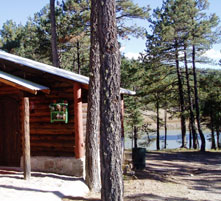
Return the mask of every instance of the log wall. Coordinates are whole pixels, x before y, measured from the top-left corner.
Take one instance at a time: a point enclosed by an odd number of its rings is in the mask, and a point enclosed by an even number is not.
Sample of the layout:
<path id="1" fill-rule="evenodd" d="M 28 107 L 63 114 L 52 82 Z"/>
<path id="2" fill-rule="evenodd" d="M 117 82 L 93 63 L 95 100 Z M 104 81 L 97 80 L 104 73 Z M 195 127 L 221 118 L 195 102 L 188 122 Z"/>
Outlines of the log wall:
<path id="1" fill-rule="evenodd" d="M 49 95 L 41 93 L 35 96 L 30 96 L 30 131 L 31 153 L 32 156 L 74 156 L 75 141 L 74 126 L 74 105 L 73 88 L 73 84 L 63 82 L 58 84 L 54 85 L 54 88 L 50 87 L 51 91 Z M 66 124 L 63 122 L 58 122 L 50 123 L 50 110 L 49 105 L 55 101 L 59 101 L 60 100 L 67 100 L 68 104 L 68 123 Z M 20 125 L 22 125 L 22 101 L 22 92 L 16 88 L 0 83 L 0 96 L 17 96 L 20 101 L 19 106 L 20 104 Z M 86 90 L 84 90 L 83 97 L 82 112 L 83 110 L 83 120 L 84 140 L 86 133 L 87 106 L 86 100 L 87 101 L 86 95 L 87 96 Z M 22 134 L 22 130 L 20 130 L 20 134 Z"/>
<path id="2" fill-rule="evenodd" d="M 88 104 L 87 103 L 83 103 L 82 106 L 83 120 L 83 129 L 84 133 L 83 131 L 84 137 L 84 143 L 85 141 L 86 133 L 86 129 L 87 115 L 87 106 Z"/>
<path id="3" fill-rule="evenodd" d="M 73 95 L 73 87 L 60 86 L 51 90 L 51 94 L 47 95 L 44 94 L 36 96 L 30 98 L 30 122 L 31 144 L 31 155 L 34 156 L 74 156 L 74 148 L 75 144 L 74 139 L 74 118 Z M 59 100 L 66 100 L 68 103 L 68 122 L 67 124 L 63 122 L 58 122 L 50 123 L 50 110 L 49 105 L 55 101 L 59 102 Z"/>
<path id="4" fill-rule="evenodd" d="M 20 91 L 19 90 L 15 88 L 2 83 L 0 83 L 0 96 L 14 96 L 19 95 Z"/>

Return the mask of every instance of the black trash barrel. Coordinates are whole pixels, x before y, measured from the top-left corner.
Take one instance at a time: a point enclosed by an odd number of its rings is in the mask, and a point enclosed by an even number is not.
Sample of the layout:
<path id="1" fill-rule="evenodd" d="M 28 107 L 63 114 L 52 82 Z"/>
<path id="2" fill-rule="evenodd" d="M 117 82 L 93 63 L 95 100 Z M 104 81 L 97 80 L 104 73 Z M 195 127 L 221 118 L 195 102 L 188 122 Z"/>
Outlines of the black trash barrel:
<path id="1" fill-rule="evenodd" d="M 145 167 L 145 163 L 146 149 L 144 148 L 133 148 L 132 151 L 132 157 L 133 165 L 134 169 L 144 169 Z"/>

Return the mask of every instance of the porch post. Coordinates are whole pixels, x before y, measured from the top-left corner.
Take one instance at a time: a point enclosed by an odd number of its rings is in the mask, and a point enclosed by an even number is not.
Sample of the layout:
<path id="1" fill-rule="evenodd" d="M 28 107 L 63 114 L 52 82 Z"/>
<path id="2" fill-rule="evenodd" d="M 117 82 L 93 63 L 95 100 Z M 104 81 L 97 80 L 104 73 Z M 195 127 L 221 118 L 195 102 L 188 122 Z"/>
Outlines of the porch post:
<path id="1" fill-rule="evenodd" d="M 31 176 L 31 170 L 30 153 L 30 126 L 29 122 L 30 118 L 29 107 L 29 99 L 28 97 L 24 97 L 23 100 L 23 104 L 22 102 L 23 108 L 22 106 L 23 112 L 23 132 L 22 143 L 23 159 L 24 177 L 25 180 L 29 180 Z"/>
<path id="2" fill-rule="evenodd" d="M 75 157 L 79 159 L 79 158 L 83 158 L 85 153 L 84 150 L 84 145 L 83 128 L 83 123 L 82 106 L 82 91 L 81 87 L 79 83 L 74 83 L 74 118 L 75 136 Z"/>

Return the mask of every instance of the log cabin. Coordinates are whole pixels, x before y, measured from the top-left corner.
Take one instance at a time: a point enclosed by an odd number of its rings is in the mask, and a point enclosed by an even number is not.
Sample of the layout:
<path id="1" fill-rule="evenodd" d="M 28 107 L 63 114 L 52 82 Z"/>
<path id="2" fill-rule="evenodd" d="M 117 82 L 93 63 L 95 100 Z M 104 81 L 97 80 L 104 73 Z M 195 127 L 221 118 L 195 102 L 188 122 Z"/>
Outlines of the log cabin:
<path id="1" fill-rule="evenodd" d="M 39 171 L 70 175 L 81 177 L 84 175 L 85 150 L 84 143 L 86 128 L 87 106 L 87 97 L 89 78 L 78 74 L 14 55 L 0 50 L 0 166 L 19 167 L 24 168 L 24 175 L 25 179 L 30 179 L 31 171 Z M 121 88 L 121 95 L 127 94 L 133 96 L 135 92 Z M 121 103 L 123 107 L 123 98 Z"/>

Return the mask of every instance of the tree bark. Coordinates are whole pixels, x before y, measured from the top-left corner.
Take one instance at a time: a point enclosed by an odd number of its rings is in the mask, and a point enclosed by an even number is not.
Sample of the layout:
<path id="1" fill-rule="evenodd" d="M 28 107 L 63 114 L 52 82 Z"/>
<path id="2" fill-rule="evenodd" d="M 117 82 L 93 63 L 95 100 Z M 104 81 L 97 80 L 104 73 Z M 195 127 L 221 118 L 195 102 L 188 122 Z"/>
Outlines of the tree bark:
<path id="1" fill-rule="evenodd" d="M 101 199 L 104 201 L 119 201 L 123 200 L 123 191 L 122 168 L 121 138 L 121 127 L 120 110 L 121 112 L 120 103 L 121 100 L 120 95 L 120 57 L 118 44 L 117 37 L 116 14 L 116 4 L 115 0 L 103 0 L 98 2 L 99 28 L 100 56 L 101 66 L 100 74 L 101 76 L 101 99 L 100 104 L 101 112 L 100 110 L 101 124 L 101 180 L 102 184 L 101 195 Z"/>
<path id="2" fill-rule="evenodd" d="M 181 120 L 181 124 L 182 140 L 182 146 L 180 147 L 186 148 L 186 126 L 184 112 L 185 112 L 184 99 L 183 87 L 182 82 L 180 69 L 179 64 L 179 58 L 178 43 L 176 39 L 175 42 L 175 54 L 176 68 L 178 81 L 179 93 L 180 104 Z"/>
<path id="3" fill-rule="evenodd" d="M 196 149 L 197 149 L 197 135 L 195 123 L 195 119 L 193 109 L 193 102 L 191 96 L 192 98 L 191 94 L 191 90 L 189 76 L 189 71 L 188 67 L 187 60 L 186 45 L 184 43 L 184 57 L 185 69 L 186 79 L 187 89 L 188 97 L 189 107 L 190 123 L 191 133 L 193 137 L 193 148 Z M 191 142 L 191 137 L 190 140 Z"/>
<path id="4" fill-rule="evenodd" d="M 196 117 L 198 129 L 201 140 L 201 151 L 205 151 L 206 144 L 205 137 L 203 133 L 201 128 L 200 115 L 199 102 L 198 93 L 197 78 L 196 74 L 195 59 L 195 45 L 193 45 L 192 48 L 192 66 L 193 70 L 194 84 L 194 91 L 195 101 Z"/>
<path id="5" fill-rule="evenodd" d="M 99 148 L 100 144 L 99 140 L 100 120 L 100 59 L 99 50 L 100 52 L 98 37 L 98 21 L 97 4 L 97 0 L 91 0 L 91 36 L 90 59 L 90 78 L 89 82 L 88 103 L 87 118 L 86 141 L 86 183 L 91 191 L 95 192 L 99 192 L 101 188 L 100 169 L 100 161 Z"/>
<path id="6" fill-rule="evenodd" d="M 55 0 L 50 0 L 50 11 L 51 27 L 51 38 L 52 54 L 52 60 L 53 66 L 59 67 L 60 66 L 59 61 L 58 53 L 57 48 L 57 42 L 56 27 L 55 10 Z"/>

